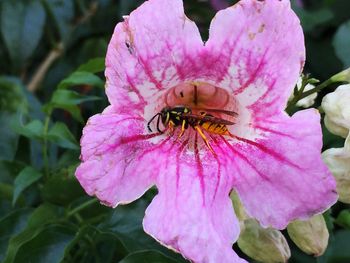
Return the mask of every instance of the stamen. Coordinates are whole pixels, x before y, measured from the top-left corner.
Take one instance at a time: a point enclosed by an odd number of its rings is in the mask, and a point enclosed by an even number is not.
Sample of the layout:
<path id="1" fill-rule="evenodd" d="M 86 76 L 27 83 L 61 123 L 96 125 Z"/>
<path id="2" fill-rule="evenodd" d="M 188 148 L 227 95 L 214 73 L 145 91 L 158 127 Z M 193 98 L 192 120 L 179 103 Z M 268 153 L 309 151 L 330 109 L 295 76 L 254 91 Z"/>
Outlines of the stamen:
<path id="1" fill-rule="evenodd" d="M 212 148 L 208 140 L 203 132 L 200 128 L 199 126 L 196 126 L 194 127 L 196 130 L 200 135 L 211 152 L 215 155 L 216 155 L 215 151 Z"/>
<path id="2" fill-rule="evenodd" d="M 186 122 L 184 119 L 182 122 L 181 131 L 178 137 L 179 138 L 181 138 L 183 136 L 185 129 Z"/>

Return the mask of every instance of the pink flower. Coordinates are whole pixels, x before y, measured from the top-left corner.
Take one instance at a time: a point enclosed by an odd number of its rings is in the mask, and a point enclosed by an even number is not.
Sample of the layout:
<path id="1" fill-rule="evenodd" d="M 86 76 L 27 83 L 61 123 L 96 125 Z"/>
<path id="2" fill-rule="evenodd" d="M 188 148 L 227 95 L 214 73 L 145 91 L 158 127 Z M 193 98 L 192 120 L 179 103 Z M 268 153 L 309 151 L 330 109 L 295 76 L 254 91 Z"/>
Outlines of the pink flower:
<path id="1" fill-rule="evenodd" d="M 249 215 L 259 220 L 262 225 L 282 229 L 292 220 L 308 218 L 327 209 L 336 201 L 335 182 L 321 159 L 322 138 L 319 113 L 314 109 L 301 111 L 290 117 L 283 111 L 304 64 L 305 54 L 302 30 L 298 19 L 292 11 L 288 0 L 271 0 L 267 1 L 243 0 L 234 6 L 218 12 L 211 24 L 209 40 L 204 44 L 195 24 L 184 15 L 182 0 L 151 0 L 146 2 L 117 25 L 109 46 L 106 59 L 107 95 L 111 104 L 103 113 L 91 117 L 83 131 L 81 163 L 76 172 L 76 176 L 88 194 L 97 196 L 104 204 L 114 207 L 134 201 L 153 185 L 157 186 L 159 192 L 147 209 L 143 223 L 145 231 L 163 244 L 179 252 L 194 262 L 246 262 L 236 255 L 231 247 L 239 236 L 239 224 L 233 210 L 229 194 L 233 188 L 237 192 Z M 165 120 L 160 119 L 159 127 L 164 133 L 157 132 L 157 116 L 151 123 L 152 132 L 148 131 L 146 123 L 166 106 L 171 107 L 186 105 L 196 117 L 203 108 L 233 111 L 238 115 L 233 116 L 216 112 L 210 113 L 217 118 L 223 119 L 236 124 L 223 126 L 221 132 L 205 125 L 214 121 L 209 115 L 202 123 L 191 123 L 180 138 L 181 125 L 171 128 Z M 207 146 L 198 131 L 190 126 L 198 126 L 208 141 Z"/>

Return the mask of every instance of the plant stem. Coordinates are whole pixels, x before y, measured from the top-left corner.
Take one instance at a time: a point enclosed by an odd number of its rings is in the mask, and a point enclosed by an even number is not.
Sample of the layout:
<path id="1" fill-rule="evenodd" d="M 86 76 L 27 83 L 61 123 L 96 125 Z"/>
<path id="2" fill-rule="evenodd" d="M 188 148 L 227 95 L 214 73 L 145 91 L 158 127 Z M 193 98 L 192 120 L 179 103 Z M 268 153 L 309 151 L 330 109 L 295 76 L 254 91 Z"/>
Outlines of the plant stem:
<path id="1" fill-rule="evenodd" d="M 332 77 L 318 85 L 314 88 L 305 92 L 301 93 L 300 93 L 291 100 L 286 109 L 287 112 L 290 112 L 293 106 L 300 100 L 316 92 L 318 92 L 325 88 L 331 84 L 339 81 L 335 81 L 333 77 Z"/>
<path id="2" fill-rule="evenodd" d="M 35 92 L 39 87 L 47 72 L 51 66 L 63 53 L 64 48 L 63 47 L 63 43 L 59 43 L 55 48 L 51 50 L 42 63 L 41 63 L 30 81 L 27 86 L 28 91 L 33 92 Z"/>
<path id="3" fill-rule="evenodd" d="M 83 203 L 69 212 L 68 211 L 67 217 L 70 217 L 75 214 L 79 212 L 89 206 L 97 202 L 98 200 L 96 198 L 92 198 L 94 199 L 91 199 Z"/>

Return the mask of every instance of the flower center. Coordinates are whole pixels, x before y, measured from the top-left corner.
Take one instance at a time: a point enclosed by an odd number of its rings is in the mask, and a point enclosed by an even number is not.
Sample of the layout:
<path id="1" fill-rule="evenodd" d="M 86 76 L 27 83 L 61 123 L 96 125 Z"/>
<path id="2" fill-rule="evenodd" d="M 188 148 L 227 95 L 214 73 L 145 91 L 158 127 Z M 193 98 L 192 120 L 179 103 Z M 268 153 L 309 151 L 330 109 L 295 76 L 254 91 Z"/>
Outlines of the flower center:
<path id="1" fill-rule="evenodd" d="M 210 142 L 215 136 L 226 137 L 230 139 L 234 139 L 233 132 L 246 121 L 244 109 L 228 90 L 203 82 L 191 82 L 180 84 L 168 89 L 158 97 L 154 98 L 154 102 L 148 105 L 145 109 L 145 119 L 149 120 L 148 127 L 149 132 L 156 132 L 163 133 L 176 139 L 188 141 L 190 146 L 195 137 L 196 145 L 199 137 L 206 148 L 213 152 Z"/>

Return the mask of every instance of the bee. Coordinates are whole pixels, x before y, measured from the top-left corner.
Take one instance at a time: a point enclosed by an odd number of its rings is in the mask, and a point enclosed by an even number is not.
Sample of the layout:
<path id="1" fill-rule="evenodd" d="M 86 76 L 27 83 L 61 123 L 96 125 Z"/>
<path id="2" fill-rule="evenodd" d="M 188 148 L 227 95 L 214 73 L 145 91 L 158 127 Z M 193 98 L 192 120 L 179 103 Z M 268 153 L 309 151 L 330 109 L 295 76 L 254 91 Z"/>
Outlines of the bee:
<path id="1" fill-rule="evenodd" d="M 164 133 L 168 128 L 172 131 L 177 127 L 181 126 L 181 131 L 179 137 L 183 135 L 185 131 L 189 127 L 191 127 L 199 133 L 210 150 L 213 152 L 208 140 L 203 132 L 203 130 L 209 133 L 223 135 L 230 135 L 227 126 L 236 124 L 234 122 L 213 116 L 213 115 L 209 113 L 216 113 L 225 114 L 233 117 L 237 117 L 237 113 L 233 111 L 222 110 L 218 109 L 201 109 L 198 114 L 194 114 L 191 108 L 184 106 L 176 106 L 172 107 L 165 107 L 151 118 L 147 125 L 149 131 L 152 132 L 150 125 L 157 117 L 156 128 L 159 133 Z M 165 128 L 161 131 L 160 127 L 161 122 Z"/>

